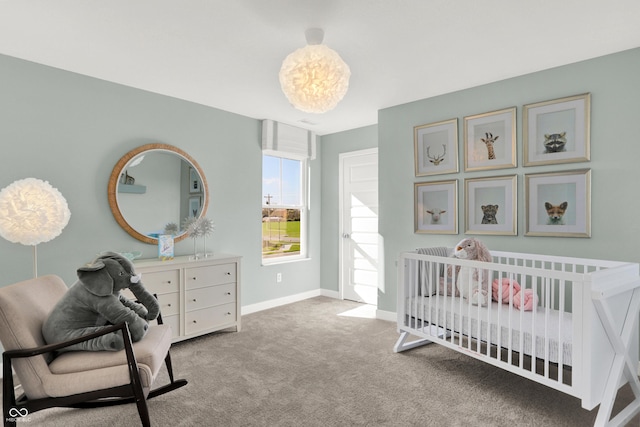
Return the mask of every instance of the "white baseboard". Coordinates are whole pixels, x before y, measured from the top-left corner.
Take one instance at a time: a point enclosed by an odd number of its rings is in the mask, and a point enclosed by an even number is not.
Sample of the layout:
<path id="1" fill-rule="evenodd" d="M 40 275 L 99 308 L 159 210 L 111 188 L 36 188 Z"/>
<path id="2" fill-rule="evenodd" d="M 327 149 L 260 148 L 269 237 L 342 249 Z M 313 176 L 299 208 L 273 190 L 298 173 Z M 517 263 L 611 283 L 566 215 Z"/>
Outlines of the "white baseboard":
<path id="1" fill-rule="evenodd" d="M 377 309 L 376 312 L 376 318 L 382 320 L 394 322 L 398 321 L 397 320 L 397 315 L 395 312 L 391 312 Z"/>
<path id="2" fill-rule="evenodd" d="M 320 289 L 320 293 L 322 297 L 323 296 L 336 299 L 341 299 L 340 292 L 338 291 L 333 291 L 324 289 Z"/>
<path id="3" fill-rule="evenodd" d="M 243 306 L 241 310 L 241 314 L 244 315 L 250 314 L 288 304 L 319 296 L 323 296 L 336 299 L 341 299 L 339 291 L 334 291 L 323 289 L 319 289 L 289 296 L 266 301 L 259 303 Z M 397 318 L 396 313 L 377 309 L 376 312 L 376 318 L 382 320 L 396 322 Z"/>
<path id="4" fill-rule="evenodd" d="M 319 289 L 280 298 L 278 298 L 258 303 L 248 305 L 241 308 L 241 314 L 245 315 L 273 308 L 292 303 L 301 301 L 319 296 L 323 296 L 331 298 L 340 299 L 340 294 L 336 291 L 332 291 L 324 289 Z"/>
<path id="5" fill-rule="evenodd" d="M 298 294 L 280 298 L 270 300 L 258 303 L 248 305 L 241 308 L 241 314 L 246 315 L 265 310 L 288 304 L 319 296 L 321 295 L 320 291 L 319 289 Z"/>

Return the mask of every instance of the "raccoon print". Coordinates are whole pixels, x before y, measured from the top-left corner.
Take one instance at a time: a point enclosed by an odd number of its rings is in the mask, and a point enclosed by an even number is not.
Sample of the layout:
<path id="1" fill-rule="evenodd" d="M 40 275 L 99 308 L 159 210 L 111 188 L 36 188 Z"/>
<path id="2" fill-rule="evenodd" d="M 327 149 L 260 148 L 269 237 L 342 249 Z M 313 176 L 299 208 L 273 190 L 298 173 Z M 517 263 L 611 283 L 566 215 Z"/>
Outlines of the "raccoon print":
<path id="1" fill-rule="evenodd" d="M 565 151 L 565 146 L 567 141 L 566 138 L 566 131 L 561 133 L 545 134 L 544 137 L 545 137 L 544 146 L 547 153 L 552 153 L 561 152 Z"/>

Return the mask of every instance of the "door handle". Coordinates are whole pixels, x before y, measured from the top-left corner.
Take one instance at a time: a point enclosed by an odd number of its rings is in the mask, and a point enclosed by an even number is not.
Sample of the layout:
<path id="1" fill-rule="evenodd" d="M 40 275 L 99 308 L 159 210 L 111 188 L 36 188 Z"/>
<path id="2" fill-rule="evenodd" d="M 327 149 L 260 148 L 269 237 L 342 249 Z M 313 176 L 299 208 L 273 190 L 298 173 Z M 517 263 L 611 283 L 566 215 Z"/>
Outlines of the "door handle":
<path id="1" fill-rule="evenodd" d="M 350 234 L 348 233 L 344 233 L 343 232 L 342 237 L 346 239 L 350 238 Z"/>

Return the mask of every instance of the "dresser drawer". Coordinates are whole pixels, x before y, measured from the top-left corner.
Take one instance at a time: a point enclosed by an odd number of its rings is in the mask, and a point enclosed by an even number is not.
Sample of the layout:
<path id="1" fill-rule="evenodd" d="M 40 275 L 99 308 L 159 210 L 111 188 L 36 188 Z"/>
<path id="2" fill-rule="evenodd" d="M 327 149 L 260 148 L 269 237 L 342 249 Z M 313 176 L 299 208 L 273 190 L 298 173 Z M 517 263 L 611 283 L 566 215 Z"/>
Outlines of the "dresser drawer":
<path id="1" fill-rule="evenodd" d="M 171 327 L 172 331 L 172 338 L 174 338 L 179 337 L 181 333 L 180 328 L 180 323 L 179 318 L 180 316 L 176 314 L 177 315 L 165 316 L 163 314 L 163 324 L 168 325 Z"/>
<path id="2" fill-rule="evenodd" d="M 188 312 L 186 314 L 185 334 L 189 335 L 219 326 L 234 323 L 236 319 L 236 303 L 230 303 L 222 305 Z"/>
<path id="3" fill-rule="evenodd" d="M 170 294 L 162 294 L 158 295 L 158 301 L 163 319 L 167 316 L 173 315 L 179 313 L 179 293 L 175 292 Z M 121 294 L 126 297 L 131 301 L 136 302 L 137 300 L 135 296 L 129 289 L 121 290 Z"/>
<path id="4" fill-rule="evenodd" d="M 177 270 L 171 270 L 155 272 L 142 273 L 142 283 L 149 292 L 153 294 L 161 294 L 177 292 L 179 291 L 179 275 L 180 271 L 176 269 Z"/>
<path id="5" fill-rule="evenodd" d="M 185 305 L 187 311 L 200 309 L 202 308 L 235 302 L 235 292 L 236 286 L 234 282 L 229 284 L 192 289 L 186 292 L 186 298 Z"/>
<path id="6" fill-rule="evenodd" d="M 163 315 L 163 319 L 167 316 L 173 315 L 179 313 L 179 293 L 175 292 L 176 293 L 162 294 L 158 294 L 158 299 L 160 306 L 161 314 Z"/>
<path id="7" fill-rule="evenodd" d="M 230 264 L 225 264 L 210 266 L 191 268 L 185 270 L 186 281 L 185 285 L 187 289 L 193 289 L 205 286 L 215 285 L 229 283 L 234 283 L 236 280 L 236 263 L 228 263 Z"/>

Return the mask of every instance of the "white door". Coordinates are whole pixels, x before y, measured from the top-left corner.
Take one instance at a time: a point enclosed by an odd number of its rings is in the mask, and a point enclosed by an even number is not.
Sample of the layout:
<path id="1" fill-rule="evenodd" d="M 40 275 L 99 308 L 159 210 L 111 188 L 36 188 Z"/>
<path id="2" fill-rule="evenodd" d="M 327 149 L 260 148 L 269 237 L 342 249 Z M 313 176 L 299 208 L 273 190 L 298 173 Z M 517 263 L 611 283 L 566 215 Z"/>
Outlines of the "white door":
<path id="1" fill-rule="evenodd" d="M 377 148 L 341 154 L 339 158 L 340 162 L 340 202 L 339 206 L 340 214 L 340 286 L 342 298 L 377 305 L 377 299 L 379 283 L 378 264 L 380 260 L 379 251 L 378 218 L 378 157 Z"/>

